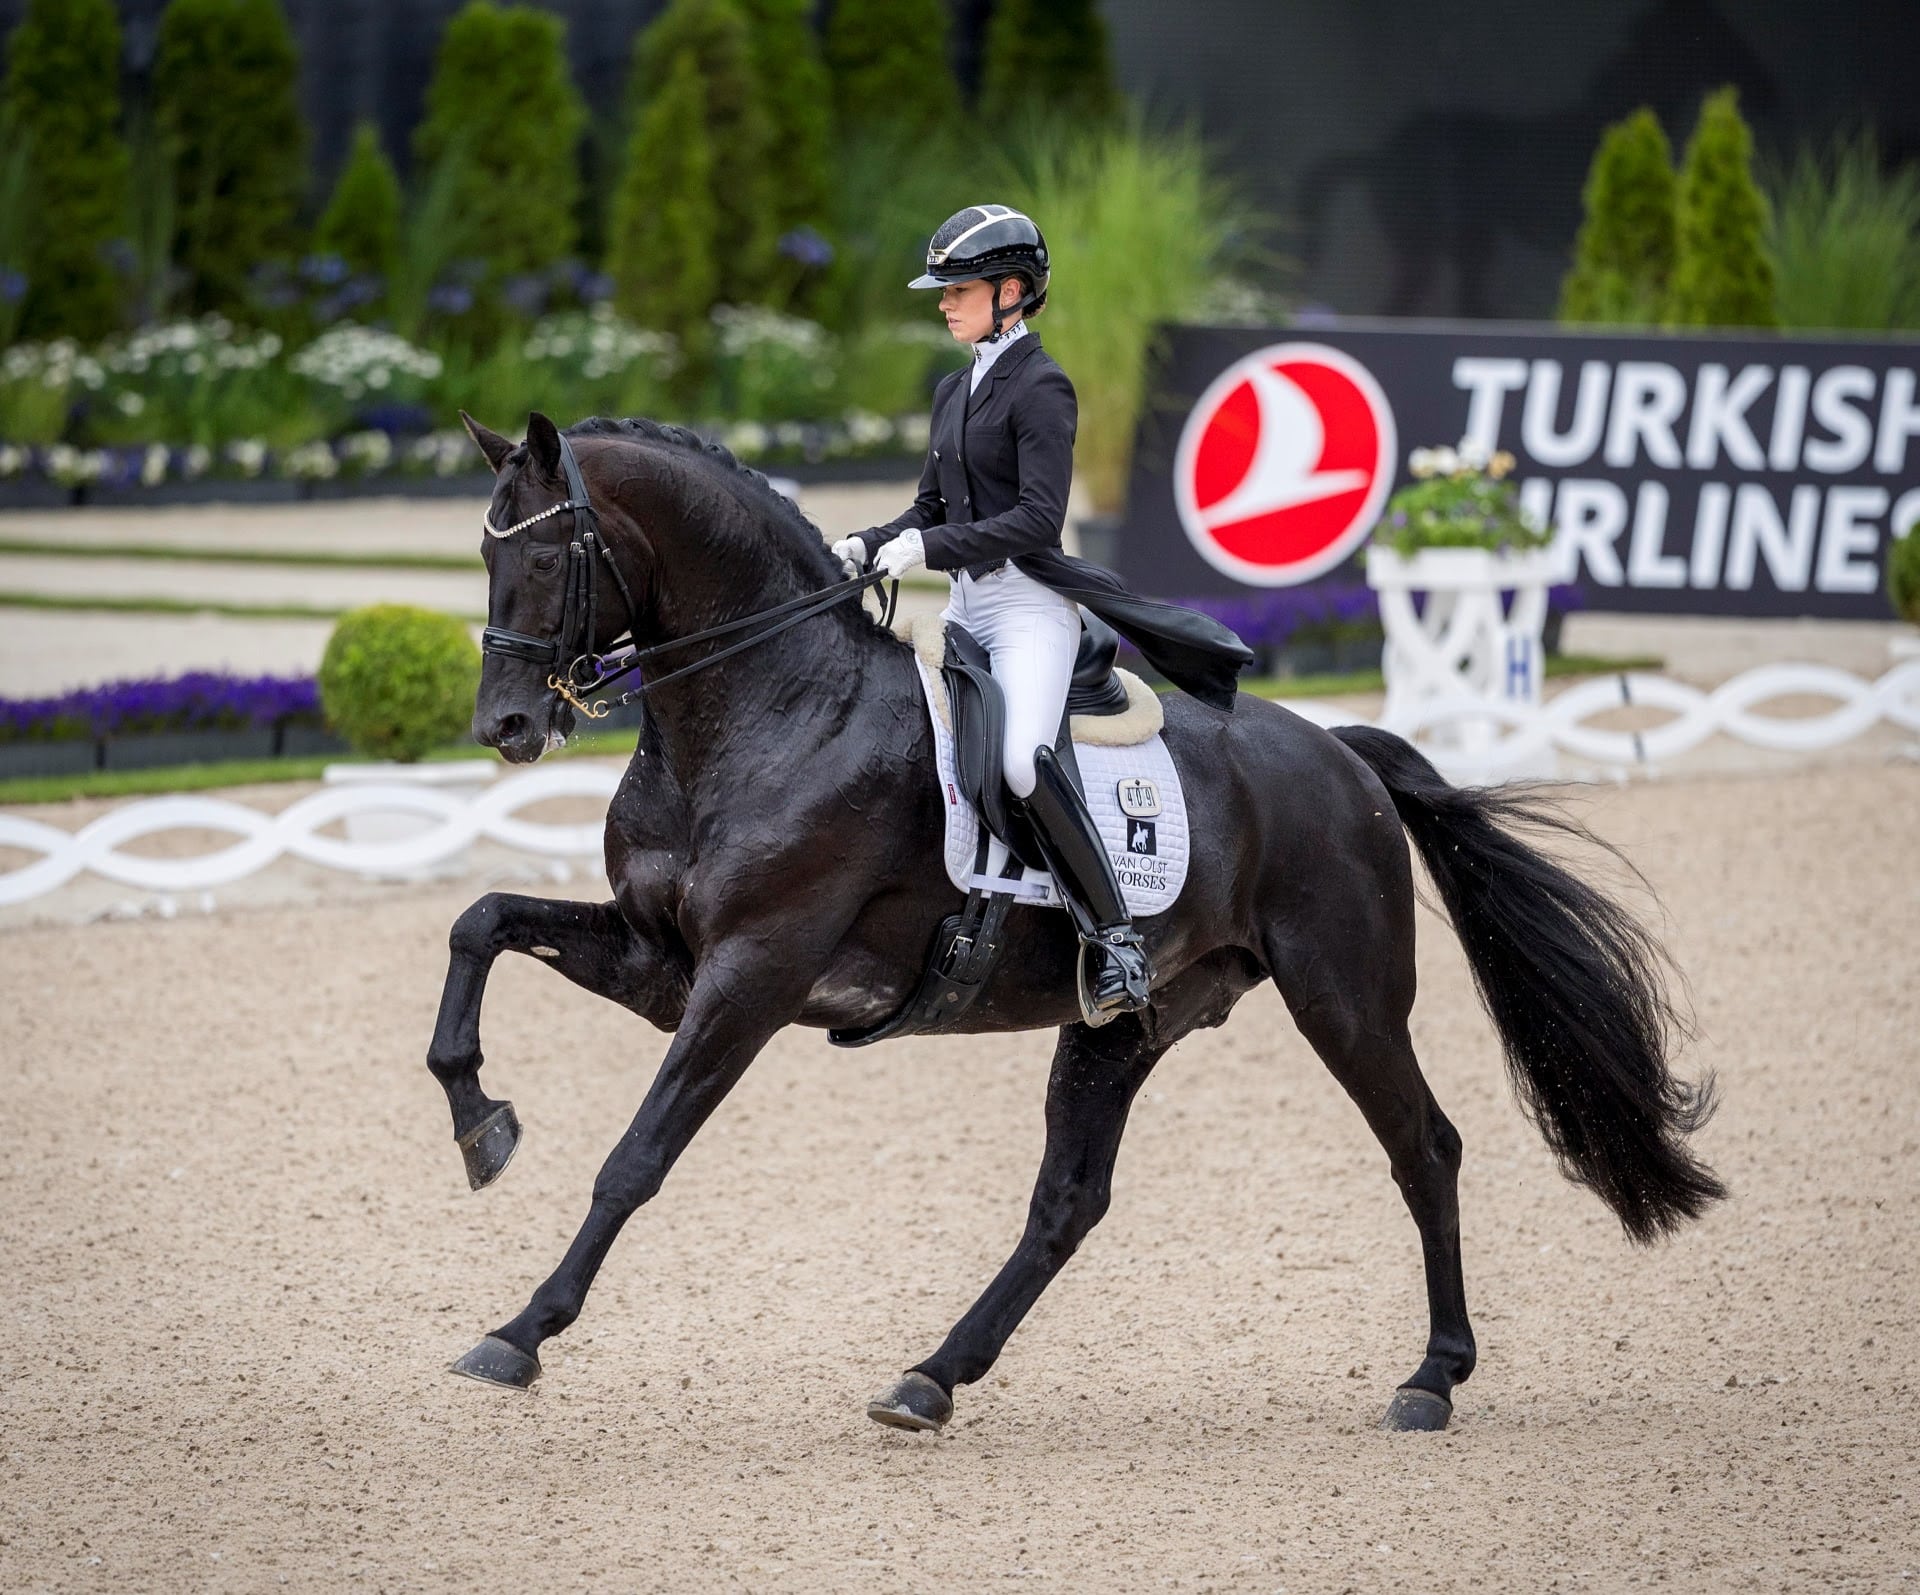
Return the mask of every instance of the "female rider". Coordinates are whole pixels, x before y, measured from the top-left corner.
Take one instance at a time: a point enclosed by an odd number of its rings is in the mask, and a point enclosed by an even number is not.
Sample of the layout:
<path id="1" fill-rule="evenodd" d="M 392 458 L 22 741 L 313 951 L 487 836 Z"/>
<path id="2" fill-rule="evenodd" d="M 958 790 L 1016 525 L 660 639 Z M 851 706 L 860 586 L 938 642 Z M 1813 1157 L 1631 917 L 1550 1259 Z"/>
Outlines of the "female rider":
<path id="1" fill-rule="evenodd" d="M 1103 955 L 1088 975 L 1092 1023 L 1146 1005 L 1152 973 L 1103 844 L 1082 796 L 1054 754 L 1081 632 L 1080 603 L 1109 622 L 1171 680 L 1218 708 L 1231 711 L 1237 675 L 1252 655 L 1231 632 L 1200 614 L 1135 597 L 1110 572 L 1063 554 L 1061 543 L 1077 418 L 1075 390 L 1027 323 L 1047 302 L 1050 264 L 1044 239 L 1029 217 L 1001 205 L 979 205 L 951 216 L 931 238 L 924 273 L 908 286 L 940 292 L 939 306 L 953 339 L 973 350 L 970 368 L 950 374 L 936 389 L 927 462 L 914 504 L 896 520 L 836 542 L 834 552 L 855 574 L 870 562 L 893 578 L 922 563 L 951 576 L 951 599 L 942 617 L 963 627 L 988 651 L 1007 706 L 1003 759 L 1006 784 L 1021 803 L 1084 945 Z"/>

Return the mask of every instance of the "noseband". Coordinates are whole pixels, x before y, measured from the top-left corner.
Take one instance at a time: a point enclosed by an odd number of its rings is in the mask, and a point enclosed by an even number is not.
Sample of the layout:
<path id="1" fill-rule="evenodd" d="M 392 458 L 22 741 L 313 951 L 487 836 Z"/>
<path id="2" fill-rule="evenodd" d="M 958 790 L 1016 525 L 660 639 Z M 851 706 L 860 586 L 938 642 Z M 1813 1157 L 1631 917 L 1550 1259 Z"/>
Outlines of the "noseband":
<path id="1" fill-rule="evenodd" d="M 589 720 L 602 718 L 612 711 L 606 700 L 589 701 L 590 695 L 675 649 L 761 627 L 739 642 L 619 695 L 621 705 L 757 644 L 885 580 L 879 571 L 852 578 L 762 611 L 646 648 L 639 648 L 640 622 L 628 585 L 599 531 L 597 517 L 569 440 L 562 432 L 558 441 L 568 497 L 505 528 L 496 528 L 489 517 L 482 519 L 486 534 L 503 539 L 539 522 L 567 512 L 573 515 L 560 626 L 554 636 L 538 637 L 490 624 L 482 632 L 481 651 L 549 667 L 547 686 Z M 614 641 L 626 637 L 630 649 L 601 657 L 596 651 L 596 571 L 603 562 L 627 610 L 628 626 Z M 899 590 L 895 581 L 881 624 L 889 624 Z"/>

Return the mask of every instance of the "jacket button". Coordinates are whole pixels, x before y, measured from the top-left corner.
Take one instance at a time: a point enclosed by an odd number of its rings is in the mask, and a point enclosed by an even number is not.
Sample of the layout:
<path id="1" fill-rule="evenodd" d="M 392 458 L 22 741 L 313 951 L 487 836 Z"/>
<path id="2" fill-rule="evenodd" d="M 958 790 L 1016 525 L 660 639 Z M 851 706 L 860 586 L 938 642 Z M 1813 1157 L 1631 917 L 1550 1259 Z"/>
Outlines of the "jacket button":
<path id="1" fill-rule="evenodd" d="M 936 462 L 942 458 L 940 452 L 937 448 L 933 453 L 933 456 Z"/>
<path id="2" fill-rule="evenodd" d="M 970 507 L 971 499 L 970 501 L 970 496 L 963 496 L 963 507 Z"/>

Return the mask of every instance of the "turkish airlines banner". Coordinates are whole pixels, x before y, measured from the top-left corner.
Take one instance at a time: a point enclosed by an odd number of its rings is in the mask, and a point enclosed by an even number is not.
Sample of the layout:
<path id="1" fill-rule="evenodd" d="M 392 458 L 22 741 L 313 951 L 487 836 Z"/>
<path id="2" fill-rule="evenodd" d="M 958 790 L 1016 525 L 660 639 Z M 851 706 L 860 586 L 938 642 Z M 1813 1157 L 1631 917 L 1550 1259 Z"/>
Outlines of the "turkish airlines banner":
<path id="1" fill-rule="evenodd" d="M 1547 330 L 1375 323 L 1308 330 L 1173 328 L 1138 433 L 1127 513 L 1114 562 L 1133 586 L 1167 596 L 1220 596 L 1308 582 L 1353 564 L 1416 447 L 1472 443 L 1513 453 L 1523 506 L 1556 529 L 1566 572 L 1596 609 L 1708 614 L 1888 618 L 1881 577 L 1889 539 L 1920 520 L 1920 343 L 1815 341 L 1763 337 L 1580 335 Z"/>

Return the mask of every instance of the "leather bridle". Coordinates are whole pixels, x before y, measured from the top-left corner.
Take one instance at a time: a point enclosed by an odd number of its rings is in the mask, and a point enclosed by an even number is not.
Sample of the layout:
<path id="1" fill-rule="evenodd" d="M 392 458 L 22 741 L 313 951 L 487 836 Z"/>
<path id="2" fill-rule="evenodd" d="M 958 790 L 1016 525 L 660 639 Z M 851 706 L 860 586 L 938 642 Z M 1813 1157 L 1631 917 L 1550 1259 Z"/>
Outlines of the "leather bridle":
<path id="1" fill-rule="evenodd" d="M 760 643 L 887 579 L 879 571 L 855 577 L 758 612 L 645 648 L 639 648 L 640 620 L 629 587 L 599 529 L 598 520 L 570 442 L 564 433 L 559 434 L 560 458 L 566 485 L 567 499 L 501 529 L 483 519 L 486 534 L 503 539 L 539 522 L 570 511 L 572 518 L 561 620 L 557 633 L 544 638 L 489 624 L 482 632 L 482 652 L 549 667 L 548 686 L 587 719 L 600 719 L 612 711 L 607 700 L 591 701 L 591 695 L 672 651 L 767 625 L 726 648 L 623 692 L 616 701 L 622 705 Z M 618 590 L 629 620 L 624 635 L 629 646 L 601 656 L 596 650 L 596 572 L 603 563 Z M 899 592 L 895 581 L 881 624 L 889 624 Z"/>

